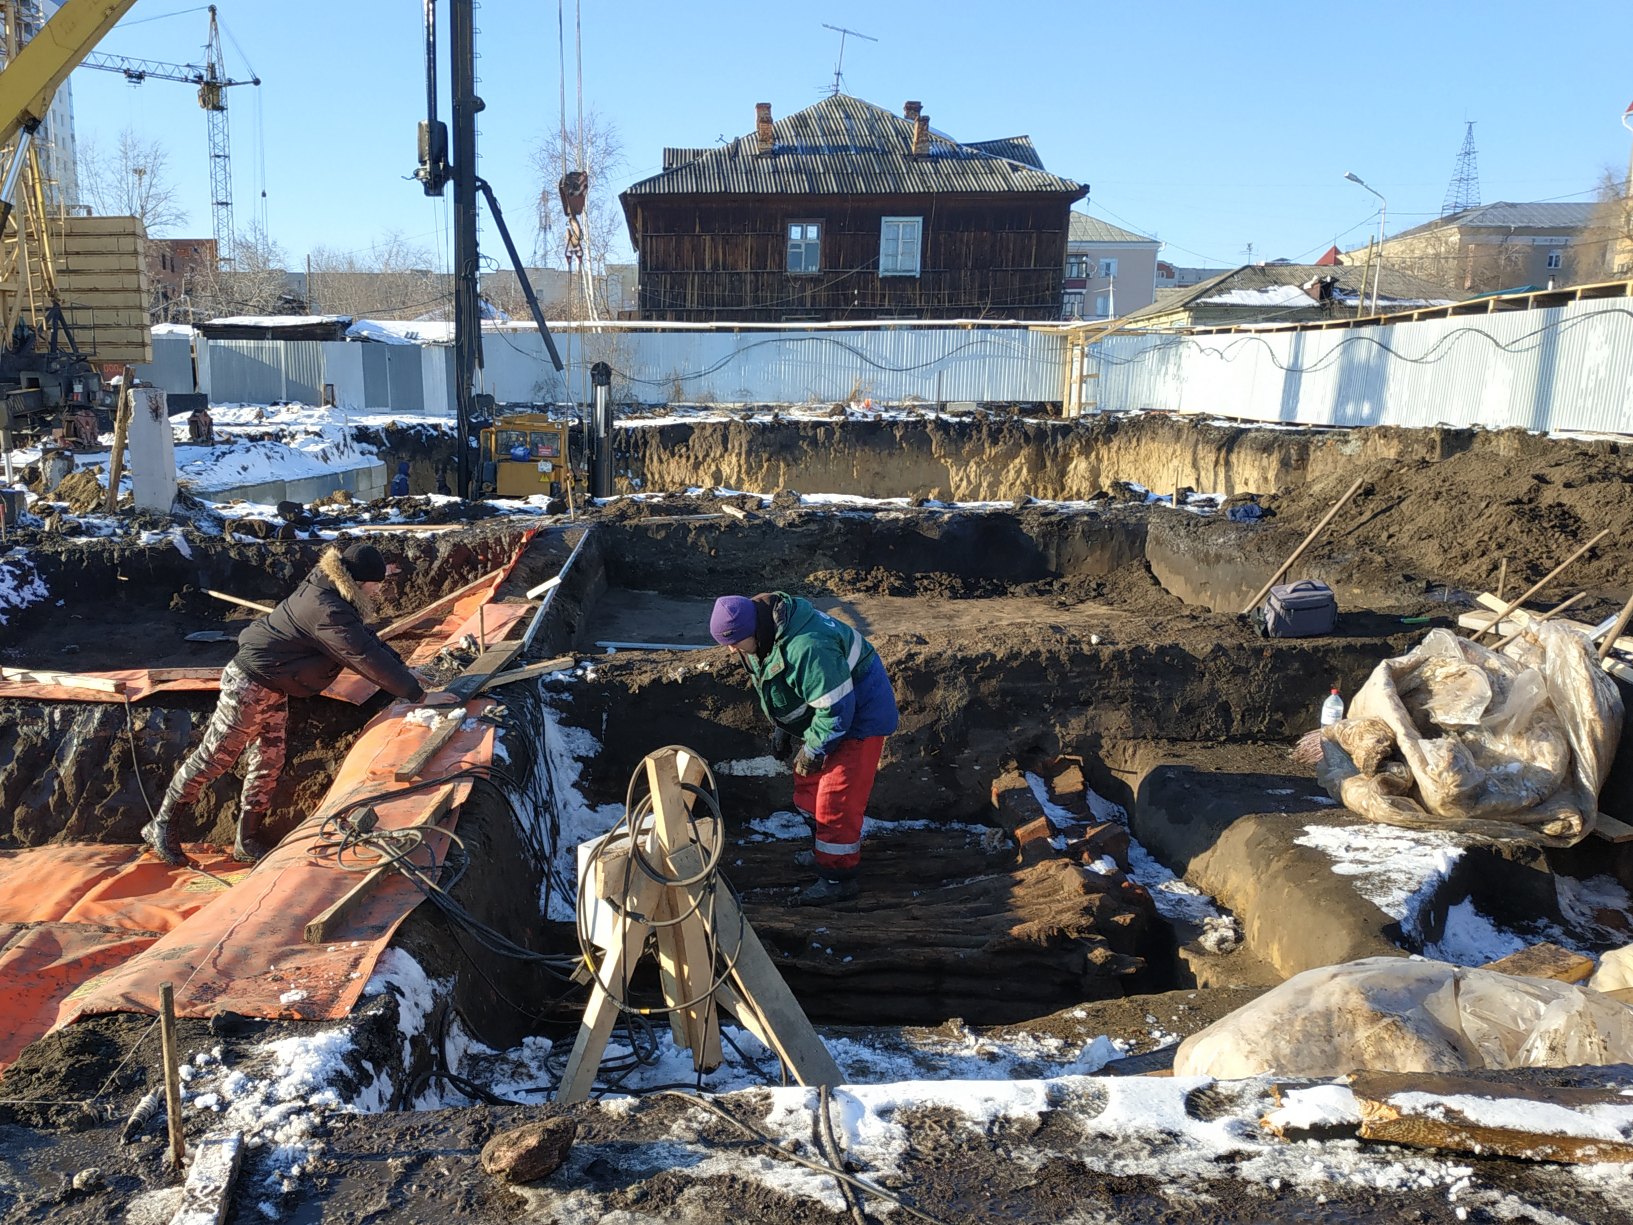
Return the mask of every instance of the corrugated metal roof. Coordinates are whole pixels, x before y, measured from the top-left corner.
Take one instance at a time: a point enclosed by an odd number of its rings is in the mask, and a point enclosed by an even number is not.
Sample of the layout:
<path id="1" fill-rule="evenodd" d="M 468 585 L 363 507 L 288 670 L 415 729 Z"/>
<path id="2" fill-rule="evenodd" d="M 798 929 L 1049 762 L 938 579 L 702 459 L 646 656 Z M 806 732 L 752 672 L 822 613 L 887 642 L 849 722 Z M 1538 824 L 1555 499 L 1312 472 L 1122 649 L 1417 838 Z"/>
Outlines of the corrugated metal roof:
<path id="1" fill-rule="evenodd" d="M 1390 236 L 1389 240 L 1448 227 L 1480 228 L 1577 229 L 1589 224 L 1596 205 L 1592 203 L 1550 202 L 1525 203 L 1497 202 L 1492 204 L 1473 207 Z"/>
<path id="2" fill-rule="evenodd" d="M 1070 216 L 1069 242 L 1142 242 L 1160 245 L 1159 241 L 1143 234 L 1123 229 L 1101 219 L 1073 211 Z"/>
<path id="3" fill-rule="evenodd" d="M 1076 200 L 1087 193 L 1087 186 L 1042 170 L 1026 137 L 986 143 L 1006 146 L 1014 153 L 1031 151 L 1031 162 L 998 155 L 978 145 L 964 144 L 932 131 L 929 154 L 919 158 L 912 154 L 914 122 L 892 112 L 840 93 L 774 123 L 774 147 L 762 154 L 752 133 L 719 148 L 697 151 L 700 156 L 629 186 L 622 197 L 673 195 L 885 195 L 947 193 L 1059 193 Z"/>
<path id="4" fill-rule="evenodd" d="M 1360 291 L 1364 279 L 1370 295 L 1372 278 L 1363 265 L 1264 264 L 1246 266 L 1229 271 L 1193 286 L 1182 288 L 1170 297 L 1157 299 L 1151 305 L 1130 313 L 1127 318 L 1134 319 L 1169 313 L 1235 291 L 1255 291 L 1285 286 L 1302 286 L 1317 277 L 1334 276 L 1339 287 L 1352 293 Z M 1455 299 L 1441 287 L 1386 266 L 1380 272 L 1376 269 L 1380 302 L 1445 302 Z"/>
<path id="5" fill-rule="evenodd" d="M 1002 139 L 974 142 L 965 142 L 965 147 L 987 153 L 1038 168 L 1043 170 L 1043 164 L 1029 136 L 1021 135 Z"/>

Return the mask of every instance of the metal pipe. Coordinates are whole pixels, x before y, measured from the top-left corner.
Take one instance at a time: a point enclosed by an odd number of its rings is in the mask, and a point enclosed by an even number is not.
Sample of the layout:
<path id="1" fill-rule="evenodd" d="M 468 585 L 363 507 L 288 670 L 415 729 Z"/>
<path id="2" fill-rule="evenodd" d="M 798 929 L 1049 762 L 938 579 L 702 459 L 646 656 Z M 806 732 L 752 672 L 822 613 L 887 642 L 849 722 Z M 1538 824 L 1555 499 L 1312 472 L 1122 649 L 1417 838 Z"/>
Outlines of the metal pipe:
<path id="1" fill-rule="evenodd" d="M 593 497 L 605 498 L 613 495 L 613 467 L 612 463 L 613 415 L 610 399 L 611 368 L 607 362 L 597 362 L 590 369 L 594 400 L 592 416 L 594 445 L 592 455 L 591 492 Z"/>

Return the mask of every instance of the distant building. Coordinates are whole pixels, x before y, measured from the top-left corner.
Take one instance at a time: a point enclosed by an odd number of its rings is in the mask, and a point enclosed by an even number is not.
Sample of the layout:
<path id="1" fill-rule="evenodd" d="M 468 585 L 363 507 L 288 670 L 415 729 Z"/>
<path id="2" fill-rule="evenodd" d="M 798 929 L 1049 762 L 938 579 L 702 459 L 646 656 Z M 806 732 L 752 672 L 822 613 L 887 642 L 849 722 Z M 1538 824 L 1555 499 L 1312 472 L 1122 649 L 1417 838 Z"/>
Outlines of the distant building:
<path id="1" fill-rule="evenodd" d="M 153 322 L 194 322 L 196 313 L 207 309 L 202 299 L 215 284 L 218 263 L 216 241 L 212 238 L 150 238 L 146 241 L 146 259 L 152 303 L 150 311 Z"/>
<path id="2" fill-rule="evenodd" d="M 588 317 L 584 308 L 582 280 L 579 276 L 559 268 L 531 267 L 527 269 L 528 279 L 547 319 L 571 319 Z M 610 319 L 633 317 L 637 308 L 635 264 L 607 264 L 603 275 L 592 277 L 600 317 Z M 515 319 L 527 319 L 528 311 L 516 274 L 512 268 L 501 268 L 481 275 L 482 295 Z"/>
<path id="3" fill-rule="evenodd" d="M 1604 260 L 1602 245 L 1587 242 L 1583 231 L 1593 220 L 1595 204 L 1559 202 L 1519 203 L 1502 202 L 1465 209 L 1383 239 L 1382 260 L 1385 269 L 1398 269 L 1461 296 L 1505 290 L 1598 279 L 1599 270 L 1580 267 L 1585 257 L 1598 265 Z M 1368 249 L 1364 245 L 1343 253 L 1345 265 L 1365 264 Z"/>
<path id="4" fill-rule="evenodd" d="M 64 80 L 55 93 L 34 142 L 39 154 L 44 178 L 42 186 L 47 206 L 70 208 L 80 205 L 77 169 L 77 151 L 75 134 L 71 80 Z M 18 47 L 26 45 L 60 6 L 57 0 L 19 0 L 15 4 L 0 6 L 15 9 Z M 0 69 L 4 68 L 7 61 L 4 38 L 0 38 Z"/>
<path id="5" fill-rule="evenodd" d="M 908 102 L 901 115 L 838 93 L 777 122 L 768 104 L 759 104 L 753 132 L 716 148 L 665 148 L 662 172 L 629 186 L 620 197 L 638 262 L 640 316 L 647 319 L 698 321 L 772 321 L 900 318 L 1059 318 L 1070 206 L 1088 193 L 1086 185 L 1046 172 L 1028 136 L 964 143 L 933 129 L 918 102 Z"/>
<path id="6" fill-rule="evenodd" d="M 1154 296 L 1160 241 L 1074 210 L 1070 215 L 1061 313 L 1065 319 L 1101 319 L 1149 306 Z"/>
<path id="7" fill-rule="evenodd" d="M 1367 280 L 1365 304 L 1361 298 L 1365 269 L 1361 266 L 1276 264 L 1246 266 L 1225 272 L 1197 285 L 1161 291 L 1153 304 L 1124 318 L 1124 326 L 1147 328 L 1177 328 L 1275 322 L 1292 323 L 1372 312 L 1373 285 Z M 1377 314 L 1445 304 L 1456 299 L 1434 285 L 1386 268 L 1377 287 Z"/>
<path id="8" fill-rule="evenodd" d="M 1158 291 L 1191 286 L 1213 278 L 1229 270 L 1225 268 L 1214 268 L 1179 266 L 1167 261 L 1159 259 L 1156 264 L 1155 287 Z"/>

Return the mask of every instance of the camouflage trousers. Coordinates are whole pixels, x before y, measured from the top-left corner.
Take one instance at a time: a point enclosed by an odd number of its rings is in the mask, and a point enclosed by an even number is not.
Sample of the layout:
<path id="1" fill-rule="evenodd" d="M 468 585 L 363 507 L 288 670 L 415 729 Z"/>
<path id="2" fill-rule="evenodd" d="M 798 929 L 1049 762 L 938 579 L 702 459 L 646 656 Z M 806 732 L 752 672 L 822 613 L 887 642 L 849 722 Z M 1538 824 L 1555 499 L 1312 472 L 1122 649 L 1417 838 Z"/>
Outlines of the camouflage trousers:
<path id="1" fill-rule="evenodd" d="M 186 759 L 167 788 L 160 815 L 169 820 L 178 808 L 190 807 L 206 784 L 227 771 L 242 757 L 245 767 L 239 814 L 240 829 L 246 833 L 256 829 L 270 809 L 273 794 L 286 759 L 287 702 L 285 693 L 257 684 L 233 661 L 222 673 L 220 696 L 200 744 Z"/>

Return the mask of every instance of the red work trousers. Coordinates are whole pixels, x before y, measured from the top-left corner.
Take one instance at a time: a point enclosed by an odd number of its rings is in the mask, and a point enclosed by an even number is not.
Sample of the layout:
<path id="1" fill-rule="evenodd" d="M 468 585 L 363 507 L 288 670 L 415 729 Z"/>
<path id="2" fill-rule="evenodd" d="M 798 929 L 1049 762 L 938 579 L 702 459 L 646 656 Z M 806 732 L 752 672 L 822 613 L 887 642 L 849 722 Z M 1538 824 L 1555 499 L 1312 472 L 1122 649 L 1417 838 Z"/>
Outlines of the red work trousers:
<path id="1" fill-rule="evenodd" d="M 814 858 L 820 875 L 834 880 L 854 875 L 860 866 L 863 817 L 875 779 L 885 737 L 842 739 L 828 750 L 823 768 L 817 773 L 795 776 L 794 800 L 797 808 L 815 818 Z"/>

